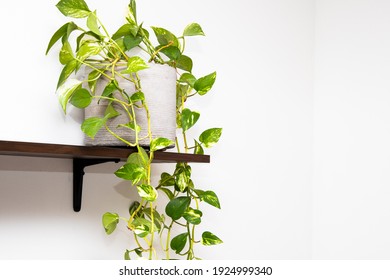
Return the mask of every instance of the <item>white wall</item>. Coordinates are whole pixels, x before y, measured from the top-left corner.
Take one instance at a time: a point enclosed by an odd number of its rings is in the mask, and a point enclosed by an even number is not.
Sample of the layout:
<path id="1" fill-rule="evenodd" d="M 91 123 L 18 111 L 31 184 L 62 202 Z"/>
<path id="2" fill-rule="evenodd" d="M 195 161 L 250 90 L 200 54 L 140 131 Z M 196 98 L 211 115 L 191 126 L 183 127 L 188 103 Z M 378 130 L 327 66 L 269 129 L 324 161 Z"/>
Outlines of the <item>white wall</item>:
<path id="1" fill-rule="evenodd" d="M 390 255 L 389 225 L 390 211 L 389 197 L 390 193 L 390 144 L 390 86 L 389 82 L 390 70 L 390 1 L 370 1 L 366 0 L 354 1 L 318 0 L 316 8 L 316 71 L 314 103 L 314 160 L 313 209 L 313 258 L 362 259 L 388 259 Z"/>
<path id="2" fill-rule="evenodd" d="M 192 38 L 188 47 L 197 62 L 193 71 L 198 75 L 217 70 L 218 80 L 214 90 L 200 101 L 195 101 L 192 105 L 202 111 L 199 130 L 212 126 L 225 128 L 220 144 L 210 151 L 213 162 L 209 165 L 195 165 L 195 182 L 201 186 L 213 188 L 220 196 L 222 210 L 207 209 L 203 226 L 219 235 L 226 242 L 218 247 L 200 248 L 200 255 L 207 259 L 275 259 L 340 258 L 344 259 L 389 258 L 389 176 L 389 89 L 390 2 L 382 0 L 294 0 L 191 1 L 191 5 L 179 0 L 160 1 L 144 0 L 138 3 L 140 15 L 147 24 L 166 26 L 178 33 L 188 22 L 197 21 L 204 27 L 207 38 Z M 82 213 L 73 213 L 71 207 L 71 162 L 66 160 L 17 158 L 0 156 L 0 258 L 109 259 L 121 259 L 127 240 L 125 230 L 107 238 L 100 225 L 101 214 L 107 211 L 125 212 L 134 192 L 128 190 L 127 185 L 111 175 L 118 165 L 108 164 L 88 168 Z M 1 53 L 23 52 L 24 56 L 12 55 L 4 56 L 1 74 L 9 79 L 0 92 L 2 107 L 0 114 L 2 139 L 81 144 L 83 135 L 79 132 L 80 114 L 73 112 L 70 117 L 63 117 L 54 94 L 54 89 L 60 68 L 54 55 L 44 56 L 46 45 L 52 33 L 64 21 L 54 7 L 56 1 L 8 2 L 0 12 L 0 23 L 10 27 L 2 33 L 9 43 L 0 45 Z M 120 23 L 105 6 L 106 1 L 94 1 L 90 6 L 96 7 L 110 27 Z M 10 74 L 26 61 L 28 66 L 20 72 L 29 74 L 22 83 L 18 74 Z M 122 9 L 128 2 L 124 0 L 112 2 L 116 9 Z M 18 105 L 11 106 L 9 102 L 16 100 Z M 29 113 L 25 119 L 19 112 Z M 155 169 L 172 168 L 168 165 Z"/>

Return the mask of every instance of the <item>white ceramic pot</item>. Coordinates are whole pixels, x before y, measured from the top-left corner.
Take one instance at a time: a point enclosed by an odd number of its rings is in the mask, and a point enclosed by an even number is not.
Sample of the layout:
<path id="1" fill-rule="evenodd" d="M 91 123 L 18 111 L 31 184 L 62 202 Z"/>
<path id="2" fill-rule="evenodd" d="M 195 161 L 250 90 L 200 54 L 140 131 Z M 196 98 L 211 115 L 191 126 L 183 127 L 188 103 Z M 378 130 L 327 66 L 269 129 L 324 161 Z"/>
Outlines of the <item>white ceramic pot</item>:
<path id="1" fill-rule="evenodd" d="M 162 137 L 175 141 L 176 132 L 176 72 L 174 68 L 167 65 L 153 64 L 149 64 L 150 68 L 137 72 L 140 78 L 142 90 L 145 96 L 145 99 L 149 109 L 151 120 L 151 129 L 153 138 Z M 127 128 L 119 127 L 117 125 L 129 123 L 129 118 L 122 106 L 115 104 L 114 107 L 121 115 L 108 120 L 107 124 L 110 129 L 124 139 L 135 144 L 135 132 Z M 126 146 L 126 144 L 112 135 L 103 127 L 93 139 L 86 137 L 85 140 L 86 145 L 115 146 Z M 147 137 L 148 125 L 145 108 L 140 108 L 135 111 L 137 123 L 141 128 L 139 135 L 140 139 L 140 145 L 145 147 L 149 146 L 149 138 Z M 103 117 L 107 107 L 107 101 L 94 99 L 92 103 L 85 109 L 85 118 L 96 117 Z M 124 79 L 118 78 L 118 83 L 127 93 L 130 97 L 135 91 L 134 84 Z M 96 86 L 95 95 L 101 95 L 104 89 L 107 84 L 107 80 L 100 79 Z M 119 97 L 119 91 L 115 94 Z"/>

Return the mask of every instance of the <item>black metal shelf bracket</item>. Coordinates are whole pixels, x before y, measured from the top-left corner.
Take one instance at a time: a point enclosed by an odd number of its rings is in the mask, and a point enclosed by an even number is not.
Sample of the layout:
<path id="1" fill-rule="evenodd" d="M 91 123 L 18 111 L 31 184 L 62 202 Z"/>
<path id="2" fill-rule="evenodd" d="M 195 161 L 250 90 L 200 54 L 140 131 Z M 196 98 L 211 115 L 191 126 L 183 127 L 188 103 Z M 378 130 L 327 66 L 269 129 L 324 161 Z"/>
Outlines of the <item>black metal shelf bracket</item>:
<path id="1" fill-rule="evenodd" d="M 74 158 L 73 161 L 73 208 L 75 212 L 79 212 L 81 209 L 82 198 L 83 184 L 84 168 L 88 166 L 95 165 L 108 162 L 114 162 L 118 163 L 121 159 L 94 159 L 78 158 Z"/>

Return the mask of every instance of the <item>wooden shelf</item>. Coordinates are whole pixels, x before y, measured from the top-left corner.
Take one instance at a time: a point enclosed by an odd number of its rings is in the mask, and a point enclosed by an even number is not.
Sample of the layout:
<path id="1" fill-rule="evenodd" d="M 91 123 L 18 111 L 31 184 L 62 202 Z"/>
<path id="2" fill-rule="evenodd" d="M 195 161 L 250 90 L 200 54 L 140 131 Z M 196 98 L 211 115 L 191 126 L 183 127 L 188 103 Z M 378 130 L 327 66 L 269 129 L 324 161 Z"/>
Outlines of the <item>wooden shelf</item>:
<path id="1" fill-rule="evenodd" d="M 11 141 L 0 141 L 0 155 L 37 157 L 58 158 L 73 159 L 73 205 L 74 211 L 79 212 L 81 208 L 83 182 L 84 168 L 88 166 L 108 162 L 113 162 L 126 161 L 129 155 L 137 151 L 136 149 L 127 147 L 112 147 L 90 146 L 65 145 L 59 144 L 53 144 Z M 210 155 L 199 155 L 178 153 L 163 151 L 155 151 L 154 156 L 153 163 L 174 163 L 181 162 L 210 163 Z"/>
<path id="2" fill-rule="evenodd" d="M 112 147 L 90 146 L 65 145 L 59 144 L 50 144 L 26 142 L 4 141 L 0 141 L 0 155 L 30 156 L 35 157 L 64 158 L 73 159 L 73 158 L 94 159 L 117 159 L 121 161 L 126 161 L 126 160 L 130 154 L 136 152 L 135 148 L 121 147 Z M 187 162 L 210 163 L 210 155 L 199 155 L 179 153 L 164 151 L 156 151 L 154 155 L 154 163 L 164 163 Z"/>

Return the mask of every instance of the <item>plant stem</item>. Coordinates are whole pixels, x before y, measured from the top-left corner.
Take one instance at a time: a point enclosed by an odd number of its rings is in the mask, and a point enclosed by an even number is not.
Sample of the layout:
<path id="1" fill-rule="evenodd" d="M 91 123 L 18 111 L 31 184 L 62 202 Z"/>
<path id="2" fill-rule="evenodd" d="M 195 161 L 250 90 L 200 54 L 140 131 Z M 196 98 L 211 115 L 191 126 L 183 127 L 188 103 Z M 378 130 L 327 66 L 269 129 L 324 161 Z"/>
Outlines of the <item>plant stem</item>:
<path id="1" fill-rule="evenodd" d="M 174 222 L 172 219 L 171 223 L 168 228 L 166 242 L 166 257 L 168 261 L 170 258 L 169 242 L 170 240 L 171 230 Z"/>
<path id="2" fill-rule="evenodd" d="M 93 13 L 93 14 L 103 29 L 106 35 L 110 42 L 112 42 L 115 46 L 121 53 L 125 59 L 126 60 L 128 60 L 128 57 L 123 51 L 117 43 L 116 41 L 112 40 L 111 36 L 110 35 L 104 25 L 98 17 Z"/>
<path id="3" fill-rule="evenodd" d="M 180 152 L 180 148 L 179 144 L 178 139 L 179 138 L 175 137 L 176 147 L 179 154 Z"/>
<path id="4" fill-rule="evenodd" d="M 108 132 L 116 138 L 121 141 L 127 145 L 133 147 L 137 145 L 133 144 L 122 138 L 111 130 L 107 125 L 106 123 L 105 127 Z"/>
<path id="5" fill-rule="evenodd" d="M 152 252 L 153 248 L 154 234 L 154 213 L 153 206 L 152 202 L 150 202 L 151 216 L 151 240 L 149 250 L 150 250 L 149 253 L 149 259 L 151 260 L 153 256 L 153 250 Z"/>
<path id="6" fill-rule="evenodd" d="M 183 129 L 183 139 L 184 143 L 185 153 L 188 153 L 189 148 L 188 147 L 186 134 Z"/>
<path id="7" fill-rule="evenodd" d="M 190 253 L 192 252 L 193 248 L 193 244 L 192 239 L 193 241 L 190 229 L 190 227 L 188 221 L 186 225 L 187 229 L 189 242 L 189 248 L 187 252 L 187 260 L 190 260 Z"/>
<path id="8" fill-rule="evenodd" d="M 106 77 L 107 79 L 112 80 L 112 77 L 111 77 L 99 69 L 88 63 L 75 57 L 75 61 L 76 60 L 81 63 L 97 71 L 102 75 Z"/>

